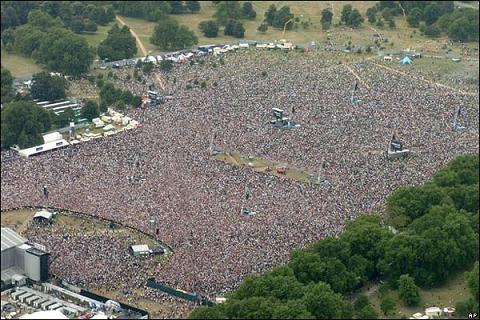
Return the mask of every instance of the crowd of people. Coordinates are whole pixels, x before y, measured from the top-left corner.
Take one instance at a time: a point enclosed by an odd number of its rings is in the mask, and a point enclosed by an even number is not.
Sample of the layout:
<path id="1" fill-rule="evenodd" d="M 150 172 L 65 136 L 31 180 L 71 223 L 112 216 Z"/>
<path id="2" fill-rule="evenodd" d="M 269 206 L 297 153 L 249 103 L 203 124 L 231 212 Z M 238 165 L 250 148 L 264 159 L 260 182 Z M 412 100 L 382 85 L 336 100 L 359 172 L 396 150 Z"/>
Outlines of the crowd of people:
<path id="1" fill-rule="evenodd" d="M 347 221 L 367 212 L 381 212 L 387 196 L 400 186 L 423 184 L 440 167 L 460 154 L 478 152 L 478 96 L 463 95 L 383 69 L 367 60 L 349 64 L 361 81 L 334 55 L 322 52 L 285 52 L 249 51 L 231 53 L 221 58 L 207 57 L 204 64 L 176 66 L 166 80 L 168 93 L 175 98 L 156 108 L 131 110 L 129 116 L 144 122 L 141 128 L 26 159 L 14 158 L 6 161 L 2 152 L 1 209 L 39 205 L 70 209 L 114 220 L 152 234 L 173 249 L 174 255 L 164 268 L 153 267 L 147 273 L 167 285 L 213 297 L 237 287 L 246 275 L 262 272 L 288 261 L 290 251 L 341 231 Z M 327 186 L 298 182 L 229 165 L 212 159 L 207 151 L 212 135 L 215 148 L 284 162 L 312 173 L 320 171 L 331 183 Z M 78 247 L 92 247 L 93 252 L 81 251 L 65 258 L 87 259 L 92 266 L 109 260 L 108 250 L 114 250 L 118 244 L 107 237 L 94 237 L 82 243 L 82 236 L 78 238 Z M 383 157 L 393 132 L 417 155 L 403 161 L 390 161 Z M 301 127 L 288 130 L 272 128 L 270 121 L 273 107 L 284 109 Z M 62 275 L 76 282 L 85 281 L 83 265 L 66 262 L 71 268 L 64 268 Z M 125 261 L 126 271 L 112 276 L 119 280 L 141 282 L 142 273 L 134 272 L 135 266 Z M 453 117 L 459 105 L 467 127 L 463 133 L 453 131 Z M 256 211 L 256 216 L 245 216 L 240 213 L 242 206 Z M 208 82 L 206 88 L 186 86 L 195 80 Z M 353 93 L 360 103 L 351 104 L 352 87 L 358 80 L 358 90 Z M 60 247 L 67 242 L 52 235 L 51 241 Z M 143 175 L 146 181 L 128 181 L 131 175 Z M 105 281 L 111 272 L 97 278 L 90 275 L 90 281 Z M 44 185 L 48 186 L 49 198 L 45 198 L 42 191 Z M 149 222 L 152 218 L 157 222 L 153 230 Z M 249 191 L 248 200 L 245 194 L 246 186 Z"/>

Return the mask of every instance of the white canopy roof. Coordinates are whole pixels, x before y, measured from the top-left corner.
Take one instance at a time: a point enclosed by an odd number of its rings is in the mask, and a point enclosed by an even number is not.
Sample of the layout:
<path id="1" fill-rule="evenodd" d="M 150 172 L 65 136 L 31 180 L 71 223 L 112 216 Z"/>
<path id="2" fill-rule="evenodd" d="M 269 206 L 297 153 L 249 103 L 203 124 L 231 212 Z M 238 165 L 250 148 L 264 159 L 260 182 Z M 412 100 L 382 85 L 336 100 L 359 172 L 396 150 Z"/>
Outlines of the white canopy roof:
<path id="1" fill-rule="evenodd" d="M 53 213 L 46 210 L 43 210 L 36 212 L 33 218 L 36 218 L 41 217 L 46 219 L 49 220 L 53 217 Z"/>
<path id="2" fill-rule="evenodd" d="M 52 310 L 48 311 L 41 311 L 35 312 L 31 314 L 27 314 L 20 317 L 20 319 L 68 319 L 68 317 L 64 315 L 64 314 L 57 310 Z"/>
<path id="3" fill-rule="evenodd" d="M 146 245 L 132 245 L 131 247 L 134 252 L 145 252 L 149 251 L 149 247 Z"/>
<path id="4" fill-rule="evenodd" d="M 27 242 L 27 239 L 23 238 L 10 228 L 2 227 L 1 230 L 1 251 L 3 251 L 12 247 L 15 247 L 24 243 Z"/>

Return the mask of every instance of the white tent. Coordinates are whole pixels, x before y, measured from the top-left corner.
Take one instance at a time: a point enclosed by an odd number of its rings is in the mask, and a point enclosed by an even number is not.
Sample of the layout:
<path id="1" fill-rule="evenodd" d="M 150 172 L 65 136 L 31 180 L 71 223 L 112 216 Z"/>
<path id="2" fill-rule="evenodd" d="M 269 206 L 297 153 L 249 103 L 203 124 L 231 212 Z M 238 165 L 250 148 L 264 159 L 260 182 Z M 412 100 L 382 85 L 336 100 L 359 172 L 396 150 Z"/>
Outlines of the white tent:
<path id="1" fill-rule="evenodd" d="M 132 245 L 131 248 L 131 250 L 134 256 L 144 255 L 148 255 L 151 253 L 149 247 L 146 245 Z"/>
<path id="2" fill-rule="evenodd" d="M 33 218 L 43 218 L 47 220 L 51 220 L 53 216 L 53 213 L 49 211 L 45 210 L 41 210 L 36 212 Z"/>
<path id="3" fill-rule="evenodd" d="M 63 139 L 62 135 L 57 131 L 51 133 L 43 135 L 43 139 L 45 144 L 50 142 L 54 142 L 59 141 Z"/>
<path id="4" fill-rule="evenodd" d="M 35 312 L 31 314 L 27 314 L 20 317 L 20 319 L 68 319 L 68 317 L 64 315 L 64 314 L 57 310 L 52 310 L 48 311 L 41 311 Z"/>
<path id="5" fill-rule="evenodd" d="M 113 129 L 115 129 L 115 127 L 113 125 L 109 124 L 102 129 L 105 131 L 109 131 Z"/>

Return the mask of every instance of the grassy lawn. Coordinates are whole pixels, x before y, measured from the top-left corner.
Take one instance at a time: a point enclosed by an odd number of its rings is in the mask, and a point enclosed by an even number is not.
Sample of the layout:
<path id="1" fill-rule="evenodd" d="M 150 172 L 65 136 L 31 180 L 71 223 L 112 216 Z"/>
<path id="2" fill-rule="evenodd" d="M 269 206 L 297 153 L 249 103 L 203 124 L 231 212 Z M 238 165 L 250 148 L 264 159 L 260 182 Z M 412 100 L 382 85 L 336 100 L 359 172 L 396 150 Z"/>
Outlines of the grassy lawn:
<path id="1" fill-rule="evenodd" d="M 457 302 L 467 300 L 470 295 L 468 289 L 465 285 L 465 280 L 462 271 L 453 277 L 444 285 L 438 288 L 426 289 L 420 289 L 421 301 L 419 307 L 406 307 L 399 299 L 397 290 L 390 290 L 384 294 L 393 298 L 397 301 L 396 312 L 393 318 L 409 317 L 418 312 L 424 313 L 425 308 L 435 306 L 442 308 L 447 307 L 454 307 Z M 383 296 L 377 290 L 368 297 L 370 301 L 378 313 L 378 314 L 383 316 L 380 306 L 380 303 Z M 368 295 L 366 288 L 361 292 Z"/>
<path id="2" fill-rule="evenodd" d="M 329 7 L 334 13 L 334 24 L 339 23 L 341 10 L 345 4 L 350 4 L 361 12 L 364 17 L 368 8 L 374 5 L 377 1 L 334 1 L 328 2 L 306 1 L 253 1 L 252 3 L 257 15 L 256 20 L 244 20 L 245 34 L 245 39 L 251 40 L 270 41 L 283 38 L 298 44 L 303 44 L 313 41 L 325 41 L 328 33 L 321 29 L 320 19 L 322 10 Z M 375 39 L 372 35 L 375 33 L 374 29 L 381 33 L 383 38 L 389 40 L 383 44 L 387 49 L 422 48 L 429 52 L 437 52 L 447 38 L 442 38 L 434 40 L 423 37 L 418 32 L 414 33 L 414 29 L 408 27 L 402 15 L 395 18 L 396 28 L 391 30 L 387 27 L 381 28 L 371 26 L 367 21 L 357 31 L 342 26 L 334 27 L 330 30 L 330 37 L 338 46 L 351 41 L 353 45 L 361 46 L 372 45 Z M 283 34 L 283 29 L 269 27 L 268 31 L 264 34 L 257 32 L 257 28 L 262 22 L 266 11 L 271 4 L 275 4 L 278 8 L 284 5 L 288 5 L 295 16 L 300 17 L 301 21 L 308 21 L 312 24 L 306 29 L 299 26 Z M 199 40 L 199 45 L 234 41 L 239 39 L 223 35 L 223 27 L 219 32 L 219 36 L 215 38 L 205 38 L 198 28 L 200 21 L 213 19 L 215 8 L 210 1 L 201 2 L 201 9 L 198 13 L 192 14 L 171 15 L 172 18 L 185 25 L 195 32 Z M 160 51 L 148 41 L 153 31 L 155 23 L 141 19 L 121 17 L 139 36 L 147 50 Z"/>
<path id="3" fill-rule="evenodd" d="M 35 64 L 35 62 L 30 58 L 23 57 L 17 54 L 8 53 L 2 49 L 1 54 L 1 66 L 9 70 L 15 78 L 30 78 L 32 74 L 37 73 L 44 69 L 39 65 Z"/>
<path id="4" fill-rule="evenodd" d="M 478 90 L 479 80 L 479 61 L 467 61 L 463 60 L 459 62 L 455 62 L 450 59 L 423 58 L 414 60 L 413 65 L 409 68 L 402 67 L 400 64 L 396 63 L 389 64 L 390 67 L 406 72 L 412 73 L 416 75 L 421 75 L 424 77 L 443 84 L 467 91 L 473 91 Z"/>
<path id="5" fill-rule="evenodd" d="M 258 157 L 250 156 L 242 156 L 241 154 L 234 152 L 221 152 L 221 153 L 213 157 L 216 160 L 222 161 L 229 164 L 241 167 L 247 167 L 257 172 L 261 172 L 277 176 L 305 182 L 317 183 L 316 178 L 316 174 L 311 174 L 305 171 L 290 167 L 286 170 L 285 174 L 281 174 L 277 173 L 275 169 L 277 165 L 281 165 L 284 163 L 269 160 Z"/>
<path id="6" fill-rule="evenodd" d="M 98 28 L 95 34 L 81 34 L 79 35 L 86 39 L 89 45 L 94 47 L 97 48 L 100 43 L 107 37 L 108 32 L 111 28 L 115 22 L 112 22 L 104 26 L 102 26 L 98 25 Z"/>
<path id="7" fill-rule="evenodd" d="M 36 211 L 37 210 L 23 209 L 19 210 L 11 211 L 1 213 L 1 227 L 9 227 L 18 232 L 20 232 L 33 217 Z"/>
<path id="8" fill-rule="evenodd" d="M 150 38 L 153 33 L 154 28 L 157 23 L 147 21 L 142 19 L 119 16 L 129 27 L 130 29 L 134 30 L 139 37 L 143 44 L 146 50 L 149 51 L 157 52 L 159 51 L 154 45 L 150 43 Z M 142 56 L 140 48 L 138 48 L 137 56 Z"/>

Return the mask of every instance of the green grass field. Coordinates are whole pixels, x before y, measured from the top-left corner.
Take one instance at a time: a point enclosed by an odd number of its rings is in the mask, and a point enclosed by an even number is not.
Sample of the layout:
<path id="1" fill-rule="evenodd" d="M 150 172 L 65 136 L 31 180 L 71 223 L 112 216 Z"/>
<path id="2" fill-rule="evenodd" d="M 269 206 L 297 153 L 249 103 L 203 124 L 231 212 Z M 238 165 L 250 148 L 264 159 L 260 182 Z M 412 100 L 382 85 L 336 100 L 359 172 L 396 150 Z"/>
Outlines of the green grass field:
<path id="1" fill-rule="evenodd" d="M 284 163 L 269 160 L 258 157 L 250 156 L 243 156 L 239 153 L 222 151 L 221 153 L 213 157 L 213 159 L 221 161 L 236 166 L 249 168 L 254 171 L 261 172 L 277 176 L 309 183 L 318 183 L 316 175 L 312 174 L 300 169 L 292 168 L 287 166 L 285 174 L 281 174 L 276 172 L 276 167 L 284 165 Z"/>
<path id="2" fill-rule="evenodd" d="M 420 289 L 421 302 L 419 306 L 415 307 L 405 307 L 399 299 L 397 290 L 389 290 L 384 294 L 393 298 L 397 301 L 396 314 L 386 318 L 401 318 L 405 316 L 407 318 L 418 312 L 424 313 L 425 308 L 435 306 L 443 308 L 446 307 L 455 307 L 455 304 L 460 301 L 467 300 L 470 296 L 468 289 L 465 285 L 465 281 L 463 273 L 462 271 L 454 276 L 444 285 L 438 288 L 424 289 Z M 380 307 L 382 296 L 377 289 L 369 296 L 369 299 L 379 315 L 384 318 L 383 314 Z M 368 295 L 368 291 L 365 286 L 361 293 Z"/>
<path id="3" fill-rule="evenodd" d="M 112 22 L 107 25 L 103 26 L 99 25 L 97 31 L 93 34 L 81 34 L 82 37 L 86 39 L 89 45 L 94 47 L 97 48 L 100 43 L 107 37 L 108 32 L 115 22 Z"/>
<path id="4" fill-rule="evenodd" d="M 1 66 L 9 70 L 15 78 L 29 78 L 33 74 L 41 71 L 44 69 L 39 65 L 35 64 L 35 62 L 30 58 L 23 57 L 17 54 L 12 54 L 2 50 L 1 53 Z"/>
<path id="5" fill-rule="evenodd" d="M 374 5 L 377 1 L 334 1 L 328 2 L 306 1 L 252 1 L 257 16 L 255 20 L 243 20 L 246 31 L 244 39 L 252 40 L 269 41 L 284 38 L 296 44 L 303 44 L 313 41 L 326 41 L 327 33 L 321 28 L 320 19 L 322 10 L 326 8 L 332 9 L 334 16 L 334 24 L 339 23 L 341 10 L 345 4 L 350 4 L 361 12 L 364 17 L 368 8 Z M 414 29 L 408 27 L 402 16 L 395 18 L 396 29 L 378 28 L 366 22 L 357 31 L 342 26 L 334 27 L 330 30 L 330 36 L 337 45 L 345 44 L 350 41 L 355 45 L 360 46 L 373 45 L 375 29 L 381 33 L 383 38 L 388 40 L 383 46 L 394 49 L 413 48 L 422 48 L 429 52 L 438 52 L 446 37 L 434 40 L 423 37 L 418 32 L 414 33 Z M 290 8 L 292 13 L 303 21 L 308 21 L 312 24 L 306 29 L 299 26 L 283 34 L 283 29 L 271 28 L 264 34 L 257 32 L 257 28 L 263 21 L 265 12 L 271 4 L 275 4 L 277 8 L 287 4 Z M 192 29 L 199 39 L 199 45 L 205 44 L 235 41 L 239 39 L 223 35 L 223 28 L 219 32 L 219 36 L 215 38 L 205 38 L 198 28 L 200 21 L 212 19 L 215 9 L 210 1 L 201 2 L 201 10 L 197 13 L 193 14 L 171 15 L 172 18 Z M 137 33 L 148 50 L 159 51 L 148 41 L 156 24 L 140 19 L 121 17 Z"/>

